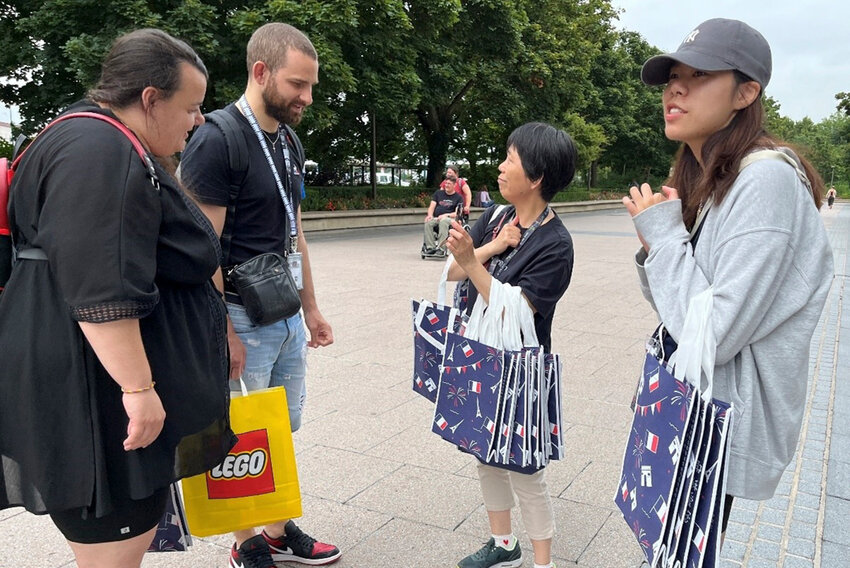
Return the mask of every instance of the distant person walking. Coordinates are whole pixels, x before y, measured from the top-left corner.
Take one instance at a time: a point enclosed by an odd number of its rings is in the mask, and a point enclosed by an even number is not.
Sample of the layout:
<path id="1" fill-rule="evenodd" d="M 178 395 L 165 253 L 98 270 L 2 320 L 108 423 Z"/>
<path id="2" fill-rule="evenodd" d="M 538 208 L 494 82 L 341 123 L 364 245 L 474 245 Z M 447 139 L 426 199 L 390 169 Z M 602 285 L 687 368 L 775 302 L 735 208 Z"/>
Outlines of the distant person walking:
<path id="1" fill-rule="evenodd" d="M 832 209 L 833 206 L 836 198 L 836 191 L 834 187 L 830 187 L 830 188 L 827 193 L 827 200 L 829 209 Z"/>

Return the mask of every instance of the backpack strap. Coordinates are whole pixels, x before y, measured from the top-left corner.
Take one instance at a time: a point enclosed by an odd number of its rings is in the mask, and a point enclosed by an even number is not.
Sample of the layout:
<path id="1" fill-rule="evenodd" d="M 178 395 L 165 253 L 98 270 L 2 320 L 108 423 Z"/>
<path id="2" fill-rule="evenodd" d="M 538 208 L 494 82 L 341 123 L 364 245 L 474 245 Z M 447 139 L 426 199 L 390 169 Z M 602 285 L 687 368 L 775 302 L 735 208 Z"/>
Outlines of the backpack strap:
<path id="1" fill-rule="evenodd" d="M 786 152 L 781 150 L 767 149 L 763 149 L 752 152 L 740 160 L 739 171 L 743 170 L 744 168 L 757 161 L 765 159 L 770 159 L 782 161 L 794 168 L 800 181 L 805 185 L 810 194 L 813 194 L 812 185 L 802 165 L 791 151 Z"/>
<path id="2" fill-rule="evenodd" d="M 230 174 L 229 196 L 225 222 L 220 239 L 222 251 L 222 266 L 229 266 L 229 256 L 235 218 L 237 200 L 248 170 L 248 145 L 237 118 L 225 109 L 217 109 L 205 115 L 205 119 L 216 126 L 223 133 L 228 154 L 228 163 Z"/>
<path id="3" fill-rule="evenodd" d="M 297 135 L 291 127 L 287 124 L 283 124 L 286 137 L 291 141 L 294 148 L 296 156 L 298 159 L 298 164 L 303 176 L 304 170 L 304 165 L 306 160 L 305 151 L 299 137 Z"/>
<path id="4" fill-rule="evenodd" d="M 81 111 L 67 114 L 59 117 L 49 123 L 36 137 L 33 142 L 51 127 L 59 123 L 72 118 L 81 118 L 79 117 L 91 118 L 107 122 L 123 133 L 131 143 L 143 162 L 153 185 L 159 192 L 159 180 L 151 158 L 135 134 L 125 126 L 122 122 L 107 115 L 86 111 Z M 9 169 L 14 172 L 22 158 L 31 145 L 22 151 L 14 160 Z M 22 140 L 19 138 L 15 146 L 15 152 L 19 151 Z"/>

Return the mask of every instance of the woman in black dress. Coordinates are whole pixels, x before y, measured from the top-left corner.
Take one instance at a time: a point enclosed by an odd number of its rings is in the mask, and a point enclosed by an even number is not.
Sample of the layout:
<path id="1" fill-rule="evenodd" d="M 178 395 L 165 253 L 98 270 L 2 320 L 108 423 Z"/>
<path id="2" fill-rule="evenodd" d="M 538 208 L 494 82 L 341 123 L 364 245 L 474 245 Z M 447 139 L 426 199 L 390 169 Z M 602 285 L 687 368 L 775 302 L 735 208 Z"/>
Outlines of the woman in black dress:
<path id="1" fill-rule="evenodd" d="M 144 158 L 136 151 L 129 136 L 102 120 L 78 116 L 56 124 L 35 140 L 22 159 L 10 193 L 10 221 L 14 245 L 21 255 L 0 302 L 0 398 L 5 405 L 0 416 L 0 508 L 22 506 L 36 514 L 48 513 L 66 537 L 80 567 L 138 567 L 163 512 L 169 484 L 178 478 L 203 472 L 221 461 L 235 440 L 229 426 L 224 305 L 209 281 L 219 262 L 219 241 L 203 216 L 154 157 L 168 157 L 182 149 L 189 131 L 204 121 L 200 109 L 208 79 L 204 64 L 187 44 L 151 28 L 130 33 L 116 40 L 103 65 L 99 86 L 65 112 L 87 111 L 118 119 L 133 133 L 143 147 Z"/>

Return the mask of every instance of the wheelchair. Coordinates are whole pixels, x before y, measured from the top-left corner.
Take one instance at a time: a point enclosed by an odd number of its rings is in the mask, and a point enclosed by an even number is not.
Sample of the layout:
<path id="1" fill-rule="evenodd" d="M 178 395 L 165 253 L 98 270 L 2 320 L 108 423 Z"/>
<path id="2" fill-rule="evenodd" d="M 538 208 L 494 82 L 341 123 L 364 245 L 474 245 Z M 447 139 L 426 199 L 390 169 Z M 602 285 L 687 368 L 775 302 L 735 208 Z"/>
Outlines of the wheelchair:
<path id="1" fill-rule="evenodd" d="M 423 242 L 420 253 L 422 259 L 444 259 L 448 257 L 449 253 L 444 247 L 438 248 L 435 250 L 428 250 L 424 242 Z M 463 202 L 456 207 L 455 212 L 456 215 L 455 220 L 459 222 L 468 233 L 470 231 L 471 226 L 469 222 L 469 215 L 464 212 Z"/>

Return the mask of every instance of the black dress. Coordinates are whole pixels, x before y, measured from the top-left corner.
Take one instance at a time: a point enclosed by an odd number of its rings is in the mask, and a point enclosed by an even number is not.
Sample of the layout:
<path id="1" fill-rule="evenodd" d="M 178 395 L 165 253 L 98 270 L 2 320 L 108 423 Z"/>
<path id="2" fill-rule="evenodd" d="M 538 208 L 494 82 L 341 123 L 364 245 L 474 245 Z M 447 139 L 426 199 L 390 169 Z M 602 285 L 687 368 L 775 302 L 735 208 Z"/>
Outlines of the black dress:
<path id="1" fill-rule="evenodd" d="M 219 264 L 220 249 L 216 235 L 198 208 L 184 195 L 173 178 L 157 165 L 160 188 L 154 187 L 130 141 L 113 126 L 95 119 L 75 118 L 53 126 L 33 144 L 20 164 L 10 197 L 10 219 L 17 248 L 42 248 L 48 261 L 23 260 L 16 263 L 0 304 L 0 509 L 20 505 L 37 514 L 87 506 L 97 517 L 110 513 L 114 499 L 142 499 L 176 479 L 203 472 L 220 462 L 236 440 L 229 426 L 225 307 L 209 280 Z M 108 375 L 84 337 L 77 322 L 102 323 L 126 318 L 138 318 L 144 347 L 166 415 L 163 431 L 149 447 L 126 452 L 122 446 L 128 423 L 119 386 Z M 109 113 L 85 100 L 68 110 Z"/>

